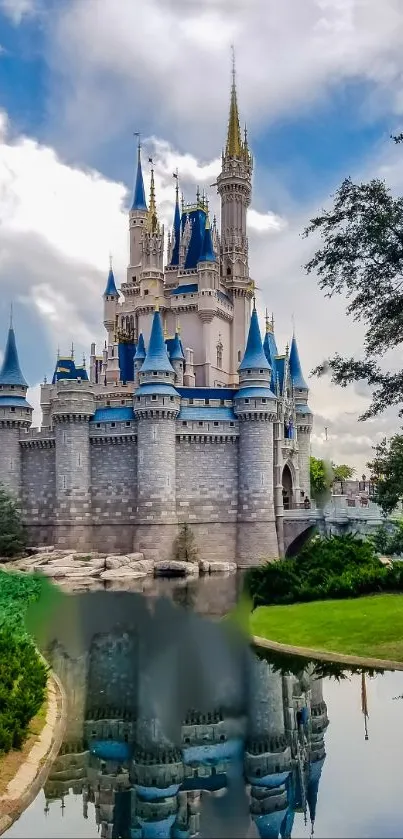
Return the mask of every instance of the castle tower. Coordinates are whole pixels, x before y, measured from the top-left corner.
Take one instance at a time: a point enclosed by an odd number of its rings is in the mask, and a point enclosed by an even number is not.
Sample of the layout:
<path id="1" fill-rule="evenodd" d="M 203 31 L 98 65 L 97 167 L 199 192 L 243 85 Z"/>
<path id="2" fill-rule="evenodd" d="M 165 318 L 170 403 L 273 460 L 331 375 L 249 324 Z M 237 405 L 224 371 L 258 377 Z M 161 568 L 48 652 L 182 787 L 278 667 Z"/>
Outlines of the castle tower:
<path id="1" fill-rule="evenodd" d="M 89 435 L 89 422 L 95 411 L 94 384 L 88 381 L 67 378 L 56 381 L 54 396 L 51 400 L 51 414 L 55 437 L 56 485 L 55 522 L 55 544 L 82 549 L 92 549 L 91 476 L 90 442 Z"/>
<path id="2" fill-rule="evenodd" d="M 297 430 L 299 474 L 300 488 L 306 497 L 311 498 L 310 479 L 310 466 L 311 436 L 313 421 L 313 417 L 312 412 L 308 405 L 308 387 L 303 376 L 295 333 L 292 338 L 289 357 L 289 368 L 295 403 L 296 421 Z"/>
<path id="3" fill-rule="evenodd" d="M 243 141 L 241 137 L 235 75 L 235 65 L 233 61 L 229 119 L 226 146 L 222 156 L 222 169 L 217 179 L 217 187 L 221 200 L 221 261 L 223 281 L 228 289 L 232 292 L 234 309 L 231 340 L 230 371 L 235 385 L 237 381 L 236 374 L 241 352 L 245 347 L 250 315 L 250 302 L 253 292 L 249 276 L 247 231 L 246 227 L 247 211 L 251 198 L 251 183 L 253 164 L 247 141 L 246 128 Z"/>
<path id="4" fill-rule="evenodd" d="M 200 256 L 197 264 L 199 293 L 198 300 L 198 315 L 202 323 L 203 369 L 203 378 L 205 385 L 212 386 L 214 377 L 210 373 L 212 364 L 215 368 L 216 361 L 211 359 L 211 352 L 214 345 L 214 338 L 211 330 L 211 326 L 216 313 L 216 300 L 211 291 L 219 288 L 219 268 L 213 248 L 210 223 L 207 215 Z"/>
<path id="5" fill-rule="evenodd" d="M 168 249 L 168 265 L 166 266 L 170 273 L 177 271 L 179 267 L 180 259 L 181 229 L 181 215 L 179 203 L 179 185 L 177 173 L 175 175 L 176 181 L 174 219 L 173 222 L 172 235 L 170 241 L 170 246 Z"/>
<path id="6" fill-rule="evenodd" d="M 157 214 L 154 177 L 154 170 L 151 168 L 151 179 L 149 207 L 144 227 L 142 243 L 142 265 L 140 277 L 141 296 L 147 296 L 150 301 L 150 305 L 153 305 L 153 300 L 163 298 L 164 281 L 163 264 L 164 240 L 164 226 L 159 223 Z"/>
<path id="7" fill-rule="evenodd" d="M 145 346 L 144 342 L 144 338 L 142 333 L 140 333 L 137 344 L 136 351 L 134 358 L 134 382 L 135 386 L 139 386 L 139 372 L 146 356 Z"/>
<path id="8" fill-rule="evenodd" d="M 271 374 L 271 369 L 263 350 L 256 309 L 254 305 L 245 353 L 239 369 L 240 388 L 234 399 L 235 411 L 239 421 L 239 481 L 237 559 L 239 567 L 245 567 L 278 557 L 278 546 L 275 521 L 273 491 L 273 425 L 277 416 L 276 399 L 269 386 Z"/>
<path id="9" fill-rule="evenodd" d="M 147 208 L 141 162 L 141 146 L 138 142 L 137 165 L 132 203 L 129 213 L 129 223 L 130 259 L 127 271 L 127 284 L 138 284 L 140 275 L 142 256 L 142 244 L 144 228 L 147 216 Z"/>
<path id="10" fill-rule="evenodd" d="M 0 483 L 8 489 L 18 498 L 21 492 L 22 478 L 22 469 L 21 450 L 19 441 L 22 433 L 30 427 L 32 419 L 32 408 L 26 400 L 28 385 L 21 371 L 12 321 L 10 318 L 10 324 L 4 356 L 0 374 Z"/>
<path id="11" fill-rule="evenodd" d="M 251 814 L 261 837 L 278 837 L 283 822 L 287 814 L 288 795 L 287 790 L 292 764 L 291 750 L 285 732 L 282 675 L 264 660 L 253 657 L 249 682 L 250 699 L 249 716 L 249 735 L 246 743 L 245 756 L 245 774 L 248 782 L 251 786 Z"/>
<path id="12" fill-rule="evenodd" d="M 139 371 L 139 387 L 134 394 L 134 410 L 138 423 L 137 519 L 136 540 L 138 550 L 154 549 L 157 544 L 162 558 L 171 557 L 172 547 L 177 530 L 176 499 L 176 421 L 180 408 L 180 397 L 174 387 L 175 372 L 169 360 L 163 333 L 160 313 L 156 310 L 153 317 L 150 339 L 146 357 Z"/>
<path id="13" fill-rule="evenodd" d="M 277 399 L 277 414 L 273 429 L 274 433 L 273 449 L 274 461 L 274 505 L 278 545 L 280 557 L 284 555 L 284 520 L 283 489 L 282 478 L 283 460 L 282 449 L 284 432 L 283 429 L 283 409 L 281 400 Z M 273 393 L 276 393 L 276 370 L 275 365 L 278 352 L 274 331 L 274 315 L 270 320 L 266 309 L 266 323 L 265 336 L 263 344 L 263 349 L 268 362 L 271 368 L 271 373 L 270 386 Z"/>
<path id="14" fill-rule="evenodd" d="M 107 340 L 109 346 L 114 342 L 114 333 L 117 309 L 119 298 L 119 293 L 116 286 L 114 274 L 112 266 L 112 258 L 110 261 L 110 267 L 107 279 L 106 287 L 103 295 L 104 305 L 104 326 L 107 332 L 108 337 Z"/>
<path id="15" fill-rule="evenodd" d="M 175 384 L 178 386 L 183 386 L 185 357 L 183 353 L 182 345 L 180 339 L 178 330 L 176 330 L 173 344 L 170 355 L 170 360 L 175 372 Z"/>

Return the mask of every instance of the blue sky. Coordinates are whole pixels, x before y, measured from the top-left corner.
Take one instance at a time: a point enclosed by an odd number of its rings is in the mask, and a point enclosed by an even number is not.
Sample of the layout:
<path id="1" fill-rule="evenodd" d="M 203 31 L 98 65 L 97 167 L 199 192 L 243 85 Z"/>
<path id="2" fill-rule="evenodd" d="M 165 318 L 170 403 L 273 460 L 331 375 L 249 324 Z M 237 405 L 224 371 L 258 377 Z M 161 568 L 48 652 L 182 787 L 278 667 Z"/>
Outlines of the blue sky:
<path id="1" fill-rule="evenodd" d="M 325 301 L 314 279 L 305 277 L 302 268 L 312 246 L 301 240 L 300 231 L 347 174 L 362 179 L 385 173 L 393 188 L 399 188 L 402 177 L 398 154 L 388 136 L 402 125 L 403 11 L 397 0 L 281 0 L 207 0 L 203 3 L 178 0 L 149 0 L 141 17 L 136 3 L 121 0 L 0 0 L 0 332 L 6 331 L 10 298 L 14 299 L 21 357 L 26 375 L 38 395 L 38 383 L 51 374 L 57 345 L 65 352 L 75 341 L 77 354 L 88 353 L 90 340 L 103 341 L 102 297 L 109 252 L 113 252 L 118 279 L 122 281 L 127 260 L 127 222 L 124 209 L 133 176 L 134 143 L 132 132 L 140 127 L 145 137 L 144 158 L 153 153 L 160 213 L 169 225 L 173 198 L 172 170 L 179 167 L 182 188 L 190 197 L 198 183 L 208 188 L 215 179 L 226 128 L 230 75 L 230 43 L 235 42 L 240 116 L 247 121 L 255 161 L 254 190 L 249 223 L 251 265 L 260 291 L 258 307 L 274 309 L 280 347 L 288 338 L 294 313 L 305 372 L 335 350 L 359 354 L 363 333 L 346 320 L 344 301 Z M 368 458 L 372 439 L 397 424 L 394 416 L 383 418 L 370 428 L 356 425 L 357 415 L 363 411 L 368 394 L 362 388 L 334 391 L 326 381 L 313 381 L 311 401 L 317 414 L 316 444 L 320 452 L 326 424 L 338 458 Z M 210 206 L 220 211 L 213 193 Z"/>

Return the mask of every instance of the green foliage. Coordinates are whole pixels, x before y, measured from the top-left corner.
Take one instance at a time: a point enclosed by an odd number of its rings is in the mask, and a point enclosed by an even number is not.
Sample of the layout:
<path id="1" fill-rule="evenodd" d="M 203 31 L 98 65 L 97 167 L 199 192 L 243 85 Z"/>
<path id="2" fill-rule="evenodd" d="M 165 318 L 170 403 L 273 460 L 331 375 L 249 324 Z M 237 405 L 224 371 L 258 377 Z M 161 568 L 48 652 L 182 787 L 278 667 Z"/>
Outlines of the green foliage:
<path id="1" fill-rule="evenodd" d="M 372 542 L 376 551 L 380 554 L 386 556 L 399 556 L 403 555 L 403 521 L 396 521 L 394 522 L 390 522 L 388 527 L 382 525 L 376 529 L 375 533 L 370 536 L 369 538 Z"/>
<path id="2" fill-rule="evenodd" d="M 192 563 L 198 563 L 198 552 L 195 544 L 194 535 L 190 527 L 187 523 L 183 523 L 180 528 L 179 532 L 174 545 L 173 557 L 175 561 L 184 561 Z"/>
<path id="3" fill-rule="evenodd" d="M 47 675 L 47 671 L 24 627 L 24 615 L 28 605 L 38 599 L 41 588 L 40 578 L 13 573 L 0 572 L 0 754 L 8 751 L 12 748 L 20 749 L 26 737 L 30 720 L 39 710 L 45 698 Z"/>
<path id="4" fill-rule="evenodd" d="M 15 499 L 5 488 L 0 485 L 0 557 L 8 558 L 20 555 L 25 546 L 24 536 L 21 519 L 21 514 Z"/>
<path id="5" fill-rule="evenodd" d="M 311 495 L 317 502 L 325 498 L 329 491 L 333 481 L 333 473 L 331 465 L 326 462 L 311 455 L 310 460 L 310 477 Z"/>
<path id="6" fill-rule="evenodd" d="M 352 478 L 356 470 L 352 467 L 351 467 L 346 464 L 334 465 L 336 464 L 332 463 L 334 481 L 344 481 L 348 480 Z"/>
<path id="7" fill-rule="evenodd" d="M 397 433 L 388 442 L 385 437 L 382 442 L 373 448 L 375 453 L 374 459 L 367 464 L 371 471 L 371 479 L 375 486 L 375 494 L 374 499 L 379 505 L 385 515 L 390 514 L 396 507 L 403 497 L 403 435 Z"/>
<path id="8" fill-rule="evenodd" d="M 389 372 L 381 367 L 380 360 L 388 350 L 398 347 L 403 340 L 403 197 L 395 197 L 383 181 L 376 179 L 356 185 L 347 177 L 336 192 L 332 207 L 311 220 L 303 235 L 320 235 L 322 244 L 305 267 L 308 274 L 313 272 L 319 277 L 319 287 L 329 296 L 342 295 L 348 299 L 347 314 L 352 316 L 354 321 L 364 323 L 366 330 L 362 359 L 343 358 L 338 354 L 317 366 L 313 373 L 320 375 L 330 372 L 333 383 L 343 386 L 364 379 L 373 390 L 371 405 L 359 419 L 364 420 L 381 412 L 391 405 L 403 403 L 403 372 Z"/>
<path id="9" fill-rule="evenodd" d="M 351 535 L 343 536 L 315 537 L 305 545 L 297 557 L 274 562 L 248 570 L 245 579 L 246 590 L 256 606 L 353 597 L 384 591 L 403 591 L 403 564 L 396 563 L 388 567 L 381 563 L 375 552 L 374 544 L 369 540 L 364 540 Z"/>
<path id="10" fill-rule="evenodd" d="M 12 748 L 17 749 L 21 748 L 26 737 L 30 721 L 39 710 L 45 699 L 47 676 L 47 668 L 39 658 L 32 643 L 27 639 L 17 637 L 9 630 L 1 629 L 0 634 L 0 670 L 1 674 L 0 691 L 0 754 L 7 752 Z"/>

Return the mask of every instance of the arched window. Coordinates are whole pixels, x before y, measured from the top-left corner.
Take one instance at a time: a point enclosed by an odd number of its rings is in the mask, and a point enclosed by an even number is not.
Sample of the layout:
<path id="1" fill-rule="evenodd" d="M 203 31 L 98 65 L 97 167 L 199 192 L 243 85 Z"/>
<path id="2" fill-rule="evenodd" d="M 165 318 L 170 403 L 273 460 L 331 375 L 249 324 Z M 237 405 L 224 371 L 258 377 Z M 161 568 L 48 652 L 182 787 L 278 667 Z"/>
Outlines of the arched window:
<path id="1" fill-rule="evenodd" d="M 218 369 L 222 369 L 223 359 L 223 345 L 221 341 L 221 336 L 219 336 L 219 339 L 217 345 L 217 367 Z"/>

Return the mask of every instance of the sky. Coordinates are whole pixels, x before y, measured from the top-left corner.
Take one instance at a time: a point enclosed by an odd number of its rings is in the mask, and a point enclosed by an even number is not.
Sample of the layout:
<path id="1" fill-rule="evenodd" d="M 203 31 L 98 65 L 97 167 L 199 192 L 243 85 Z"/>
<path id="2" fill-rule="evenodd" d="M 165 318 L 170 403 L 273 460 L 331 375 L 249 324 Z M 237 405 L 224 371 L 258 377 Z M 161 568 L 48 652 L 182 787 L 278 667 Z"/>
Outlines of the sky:
<path id="1" fill-rule="evenodd" d="M 89 354 L 91 340 L 103 346 L 102 299 L 111 252 L 117 284 L 124 280 L 128 257 L 128 209 L 134 178 L 135 130 L 142 134 L 145 181 L 149 185 L 148 155 L 154 158 L 159 214 L 168 227 L 172 225 L 174 190 L 173 172 L 178 168 L 181 185 L 187 200 L 193 199 L 198 184 L 208 192 L 211 210 L 220 213 L 213 183 L 218 174 L 228 115 L 232 43 L 235 47 L 240 118 L 247 123 L 254 160 L 253 198 L 248 217 L 251 274 L 258 288 L 257 304 L 263 330 L 265 307 L 274 312 L 277 344 L 284 349 L 294 325 L 306 378 L 318 363 L 337 352 L 361 357 L 364 330 L 345 315 L 346 302 L 341 298 L 327 299 L 303 267 L 315 250 L 315 241 L 300 236 L 308 222 L 328 201 L 346 175 L 360 181 L 382 176 L 396 193 L 403 189 L 402 151 L 389 137 L 403 128 L 403 11 L 401 0 L 200 0 L 37 0 L 0 0 L 0 348 L 5 343 L 11 301 L 22 369 L 31 386 L 29 393 L 36 425 L 40 422 L 39 400 L 40 382 L 52 376 L 58 347 L 65 354 L 74 342 L 76 358 Z M 369 388 L 362 382 L 341 390 L 327 380 L 311 377 L 309 402 L 315 415 L 312 453 L 352 465 L 360 477 L 372 455 L 372 446 L 399 430 L 401 423 L 394 408 L 373 421 L 357 422 L 369 402 Z"/>

